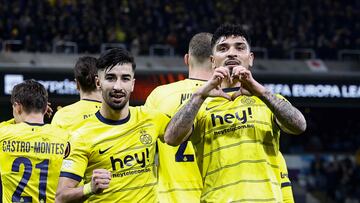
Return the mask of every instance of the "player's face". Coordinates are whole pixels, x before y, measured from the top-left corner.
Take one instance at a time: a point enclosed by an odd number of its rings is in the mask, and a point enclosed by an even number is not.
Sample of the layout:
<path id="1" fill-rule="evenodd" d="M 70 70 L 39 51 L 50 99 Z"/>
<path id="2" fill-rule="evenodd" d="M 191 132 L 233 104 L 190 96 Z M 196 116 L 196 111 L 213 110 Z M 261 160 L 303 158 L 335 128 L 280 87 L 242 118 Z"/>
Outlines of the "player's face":
<path id="1" fill-rule="evenodd" d="M 250 52 L 250 48 L 245 38 L 240 36 L 231 36 L 227 37 L 220 37 L 216 43 L 213 50 L 213 56 L 211 57 L 214 68 L 222 66 L 228 67 L 231 72 L 233 67 L 240 65 L 245 67 L 249 69 L 253 64 L 253 59 L 254 57 L 252 52 Z"/>
<path id="2" fill-rule="evenodd" d="M 132 66 L 129 62 L 121 65 L 115 65 L 112 69 L 103 71 L 99 73 L 99 77 L 97 83 L 101 90 L 103 99 L 106 104 L 111 108 L 115 110 L 119 110 L 123 109 L 125 105 L 127 105 L 130 98 L 131 93 L 133 90 L 135 81 L 134 77 L 134 73 L 132 70 Z"/>

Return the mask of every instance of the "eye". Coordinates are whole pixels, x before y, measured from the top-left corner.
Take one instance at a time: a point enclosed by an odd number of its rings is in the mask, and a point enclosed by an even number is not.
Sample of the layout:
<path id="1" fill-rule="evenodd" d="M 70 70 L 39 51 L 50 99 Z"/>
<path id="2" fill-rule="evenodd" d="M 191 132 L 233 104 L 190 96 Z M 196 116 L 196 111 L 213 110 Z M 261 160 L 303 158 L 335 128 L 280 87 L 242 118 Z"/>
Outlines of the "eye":
<path id="1" fill-rule="evenodd" d="M 115 80 L 116 77 L 112 75 L 106 75 L 105 77 L 105 81 L 106 80 L 110 81 Z"/>
<path id="2" fill-rule="evenodd" d="M 225 46 L 219 46 L 218 49 L 218 51 L 223 52 L 227 50 L 227 47 Z"/>

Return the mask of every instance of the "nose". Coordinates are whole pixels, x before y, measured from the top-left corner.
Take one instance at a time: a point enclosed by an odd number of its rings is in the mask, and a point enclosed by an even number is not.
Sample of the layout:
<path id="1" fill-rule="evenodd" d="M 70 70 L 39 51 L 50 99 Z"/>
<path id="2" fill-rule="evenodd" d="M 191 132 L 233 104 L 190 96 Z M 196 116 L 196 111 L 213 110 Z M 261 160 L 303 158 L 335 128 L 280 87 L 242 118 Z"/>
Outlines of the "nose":
<path id="1" fill-rule="evenodd" d="M 228 57 L 236 57 L 238 54 L 236 48 L 235 48 L 232 46 L 231 46 L 228 51 L 227 54 Z"/>
<path id="2" fill-rule="evenodd" d="M 122 88 L 122 84 L 120 79 L 117 79 L 115 83 L 114 84 L 113 89 L 116 90 L 121 90 Z"/>

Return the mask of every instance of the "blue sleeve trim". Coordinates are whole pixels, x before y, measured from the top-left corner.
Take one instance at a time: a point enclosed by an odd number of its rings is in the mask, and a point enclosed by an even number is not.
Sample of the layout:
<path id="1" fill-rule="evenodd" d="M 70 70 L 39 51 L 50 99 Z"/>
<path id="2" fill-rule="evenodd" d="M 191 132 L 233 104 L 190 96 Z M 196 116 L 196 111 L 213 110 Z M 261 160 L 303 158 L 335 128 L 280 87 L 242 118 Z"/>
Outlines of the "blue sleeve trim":
<path id="1" fill-rule="evenodd" d="M 61 172 L 60 175 L 60 177 L 65 177 L 75 180 L 79 182 L 81 182 L 82 178 L 82 177 L 72 173 L 66 172 Z"/>
<path id="2" fill-rule="evenodd" d="M 290 186 L 291 188 L 291 182 L 284 182 L 286 183 L 282 183 L 281 185 L 282 189 L 283 187 L 287 187 Z"/>

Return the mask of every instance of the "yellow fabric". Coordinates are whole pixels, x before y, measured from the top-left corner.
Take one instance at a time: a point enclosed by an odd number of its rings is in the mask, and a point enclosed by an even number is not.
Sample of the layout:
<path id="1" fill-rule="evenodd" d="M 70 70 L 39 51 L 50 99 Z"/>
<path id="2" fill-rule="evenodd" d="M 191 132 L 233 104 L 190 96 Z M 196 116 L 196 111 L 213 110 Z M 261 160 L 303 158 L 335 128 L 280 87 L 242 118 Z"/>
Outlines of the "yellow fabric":
<path id="1" fill-rule="evenodd" d="M 61 175 L 61 177 L 67 177 L 79 181 L 84 177 L 85 184 L 90 182 L 93 169 L 107 169 L 112 173 L 112 177 L 109 188 L 102 193 L 91 195 L 88 200 L 90 202 L 100 202 L 104 203 L 109 202 L 157 202 L 157 180 L 154 160 L 155 158 L 155 144 L 158 136 L 163 136 L 166 126 L 170 119 L 165 115 L 159 112 L 148 109 L 144 107 L 130 107 L 130 113 L 129 117 L 115 123 L 105 119 L 98 112 L 93 116 L 85 120 L 83 125 L 71 134 L 70 145 L 71 151 L 69 156 L 64 160 Z"/>
<path id="2" fill-rule="evenodd" d="M 197 165 L 195 153 L 192 142 L 188 141 L 176 147 L 170 146 L 159 139 L 157 140 L 159 159 L 159 166 L 158 170 L 159 184 L 159 199 L 161 203 L 199 202 L 202 188 L 202 181 L 199 169 Z M 168 115 L 173 116 L 179 108 L 183 106 L 191 96 L 193 92 L 201 86 L 205 82 L 201 80 L 186 79 L 184 80 L 169 84 L 160 86 L 153 90 L 147 99 L 145 105 L 151 108 L 159 110 Z"/>
<path id="3" fill-rule="evenodd" d="M 65 151 L 68 138 L 67 132 L 59 128 L 49 125 L 30 125 L 26 123 L 21 123 L 0 127 L 0 139 L 2 146 L 0 156 L 0 169 L 2 184 L 2 202 L 45 202 L 54 202 L 62 161 Z M 43 193 L 39 195 L 42 191 Z"/>
<path id="4" fill-rule="evenodd" d="M 280 169 L 281 187 L 282 192 L 283 200 L 284 203 L 294 203 L 294 198 L 293 196 L 291 182 L 288 176 L 288 172 L 285 159 L 284 158 L 281 152 L 279 150 L 278 157 L 278 161 Z"/>
<path id="5" fill-rule="evenodd" d="M 76 129 L 76 124 L 89 117 L 93 116 L 96 111 L 100 109 L 101 105 L 101 102 L 89 100 L 80 100 L 80 101 L 62 108 L 55 113 L 53 118 L 51 124 L 70 131 Z"/>
<path id="6" fill-rule="evenodd" d="M 257 97 L 240 96 L 233 101 L 229 101 L 222 98 L 211 98 L 204 103 L 197 116 L 192 138 L 196 149 L 200 169 L 204 182 L 204 188 L 202 193 L 201 202 L 282 202 L 281 187 L 279 182 L 280 178 L 279 166 L 277 162 L 277 154 L 278 154 L 280 130 L 275 123 L 274 116 L 268 107 Z"/>
<path id="7" fill-rule="evenodd" d="M 0 127 L 5 126 L 11 124 L 15 124 L 15 119 L 13 118 L 7 121 L 4 121 L 0 123 Z"/>

